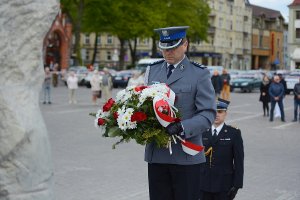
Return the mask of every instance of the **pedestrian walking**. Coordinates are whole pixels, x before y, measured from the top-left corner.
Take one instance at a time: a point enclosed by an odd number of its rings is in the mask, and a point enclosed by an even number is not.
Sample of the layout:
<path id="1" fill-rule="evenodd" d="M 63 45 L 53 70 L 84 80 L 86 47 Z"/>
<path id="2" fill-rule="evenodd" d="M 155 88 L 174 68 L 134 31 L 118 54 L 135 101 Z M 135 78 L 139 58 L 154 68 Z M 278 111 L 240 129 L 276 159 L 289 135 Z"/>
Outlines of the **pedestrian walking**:
<path id="1" fill-rule="evenodd" d="M 213 76 L 211 77 L 211 81 L 215 91 L 216 100 L 219 97 L 222 89 L 222 81 L 221 76 L 220 76 L 218 71 L 216 70 L 213 72 Z"/>
<path id="2" fill-rule="evenodd" d="M 77 102 L 75 94 L 75 92 L 78 88 L 78 79 L 74 71 L 71 71 L 69 76 L 67 80 L 67 84 L 69 91 L 69 104 L 76 104 Z"/>
<path id="3" fill-rule="evenodd" d="M 51 68 L 47 67 L 45 69 L 45 75 L 44 79 L 43 86 L 44 97 L 43 104 L 47 104 L 45 103 L 51 104 L 51 74 L 50 69 Z"/>
<path id="4" fill-rule="evenodd" d="M 270 100 L 269 91 L 270 81 L 267 75 L 265 75 L 264 74 L 263 79 L 260 85 L 260 94 L 259 101 L 261 101 L 263 105 L 263 116 L 269 116 L 269 104 Z"/>
<path id="5" fill-rule="evenodd" d="M 157 83 L 166 83 L 176 94 L 176 98 L 175 105 L 181 114 L 181 121 L 172 123 L 166 127 L 166 131 L 170 136 L 179 135 L 188 141 L 198 145 L 202 145 L 202 134 L 206 129 L 210 127 L 215 117 L 215 96 L 213 87 L 211 83 L 209 71 L 202 65 L 198 63 L 190 61 L 184 53 L 187 51 L 188 43 L 186 36 L 187 25 L 180 27 L 168 27 L 154 30 L 160 35 L 160 40 L 158 45 L 162 52 L 164 59 L 148 66 L 145 75 L 145 82 L 149 85 Z M 148 162 L 148 179 L 150 200 L 199 200 L 200 174 L 200 167 L 201 163 L 205 162 L 205 156 L 203 151 L 193 156 L 184 152 L 179 141 L 177 144 L 172 144 L 172 155 L 167 148 L 159 148 L 153 143 L 147 144 L 145 151 L 145 161 Z"/>
<path id="6" fill-rule="evenodd" d="M 284 107 L 283 103 L 283 99 L 285 94 L 284 86 L 280 82 L 280 77 L 277 75 L 275 75 L 273 79 L 273 81 L 270 85 L 269 89 L 269 93 L 271 102 L 270 121 L 272 122 L 274 118 L 274 109 L 276 104 L 278 104 L 280 110 L 281 116 L 281 121 L 285 123 Z"/>
<path id="7" fill-rule="evenodd" d="M 101 87 L 100 89 L 101 82 L 101 78 L 98 70 L 94 70 L 93 73 L 92 77 L 90 81 L 91 88 L 92 94 L 92 101 L 94 105 L 97 105 L 97 99 L 101 97 Z"/>
<path id="8" fill-rule="evenodd" d="M 219 98 L 217 102 L 217 113 L 216 118 L 213 124 L 203 135 L 203 144 L 205 147 L 206 163 L 201 166 L 200 187 L 200 200 L 230 200 L 234 199 L 239 189 L 243 187 L 244 165 L 244 151 L 243 142 L 240 129 L 231 126 L 226 124 L 225 121 L 227 114 L 227 110 L 230 102 Z"/>
<path id="9" fill-rule="evenodd" d="M 299 77 L 299 82 L 295 84 L 293 91 L 294 95 L 294 117 L 293 122 L 297 122 L 297 116 L 299 120 L 300 123 L 300 79 Z M 299 117 L 298 114 L 298 109 L 299 111 Z"/>
<path id="10" fill-rule="evenodd" d="M 107 102 L 112 96 L 112 79 L 108 69 L 106 68 L 103 69 L 104 74 L 101 75 L 102 79 L 101 77 L 101 86 L 102 96 L 104 100 L 104 102 Z"/>
<path id="11" fill-rule="evenodd" d="M 221 77 L 222 83 L 221 98 L 223 99 L 230 100 L 230 82 L 231 78 L 229 73 L 228 73 L 226 69 L 223 69 Z"/>

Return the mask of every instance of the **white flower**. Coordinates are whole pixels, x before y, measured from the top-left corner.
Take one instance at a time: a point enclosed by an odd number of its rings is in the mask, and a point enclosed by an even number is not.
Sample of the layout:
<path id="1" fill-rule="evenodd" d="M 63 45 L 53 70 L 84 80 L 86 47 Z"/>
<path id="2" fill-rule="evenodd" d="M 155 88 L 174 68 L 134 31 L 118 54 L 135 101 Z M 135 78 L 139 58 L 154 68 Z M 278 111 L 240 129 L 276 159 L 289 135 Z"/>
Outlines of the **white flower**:
<path id="1" fill-rule="evenodd" d="M 124 131 L 128 129 L 132 129 L 136 128 L 136 122 L 132 122 L 131 119 L 132 113 L 133 115 L 134 109 L 132 108 L 127 108 L 127 110 L 125 106 L 121 107 L 123 108 L 117 110 L 118 115 L 117 122 L 120 129 Z"/>

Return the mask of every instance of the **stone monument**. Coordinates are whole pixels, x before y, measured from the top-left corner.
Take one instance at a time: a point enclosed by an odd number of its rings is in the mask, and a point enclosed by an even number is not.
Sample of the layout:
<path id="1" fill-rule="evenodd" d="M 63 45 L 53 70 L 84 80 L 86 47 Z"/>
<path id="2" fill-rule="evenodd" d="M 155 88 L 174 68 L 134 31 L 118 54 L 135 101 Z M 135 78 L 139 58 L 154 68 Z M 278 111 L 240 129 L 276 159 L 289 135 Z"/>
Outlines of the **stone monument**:
<path id="1" fill-rule="evenodd" d="M 39 92 L 42 86 L 44 75 L 42 59 L 42 51 L 43 39 L 50 27 L 52 22 L 59 10 L 59 6 L 57 0 L 1 0 L 0 3 L 0 109 L 0 200 L 51 200 L 55 198 L 52 191 L 53 177 L 53 173 L 51 157 L 51 151 L 44 122 L 39 107 Z"/>

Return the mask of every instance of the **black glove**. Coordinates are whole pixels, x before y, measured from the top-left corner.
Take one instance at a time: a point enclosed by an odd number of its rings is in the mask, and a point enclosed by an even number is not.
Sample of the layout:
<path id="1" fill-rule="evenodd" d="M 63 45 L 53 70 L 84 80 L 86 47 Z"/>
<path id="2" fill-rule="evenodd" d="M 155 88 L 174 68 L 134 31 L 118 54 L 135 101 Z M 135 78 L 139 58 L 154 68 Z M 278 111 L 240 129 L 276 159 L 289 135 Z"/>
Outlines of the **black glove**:
<path id="1" fill-rule="evenodd" d="M 229 196 L 229 200 L 233 200 L 235 197 L 238 191 L 238 188 L 235 188 L 234 186 L 228 191 L 227 195 Z"/>
<path id="2" fill-rule="evenodd" d="M 174 135 L 180 135 L 181 132 L 183 132 L 183 130 L 182 126 L 180 122 L 177 122 L 169 124 L 166 128 L 167 133 L 171 136 Z"/>

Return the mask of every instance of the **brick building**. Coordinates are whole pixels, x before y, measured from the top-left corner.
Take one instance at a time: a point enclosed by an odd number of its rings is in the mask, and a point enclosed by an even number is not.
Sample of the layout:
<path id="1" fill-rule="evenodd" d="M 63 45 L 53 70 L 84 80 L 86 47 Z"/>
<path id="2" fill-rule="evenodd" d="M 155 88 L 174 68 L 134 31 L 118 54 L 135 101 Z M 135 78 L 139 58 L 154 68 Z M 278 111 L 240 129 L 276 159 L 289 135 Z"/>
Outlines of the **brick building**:
<path id="1" fill-rule="evenodd" d="M 72 25 L 68 19 L 68 17 L 60 11 L 56 17 L 50 29 L 46 35 L 43 42 L 43 56 L 44 66 L 49 66 L 55 63 L 59 63 L 59 69 L 67 69 L 69 66 L 70 54 L 70 50 L 72 42 Z"/>

